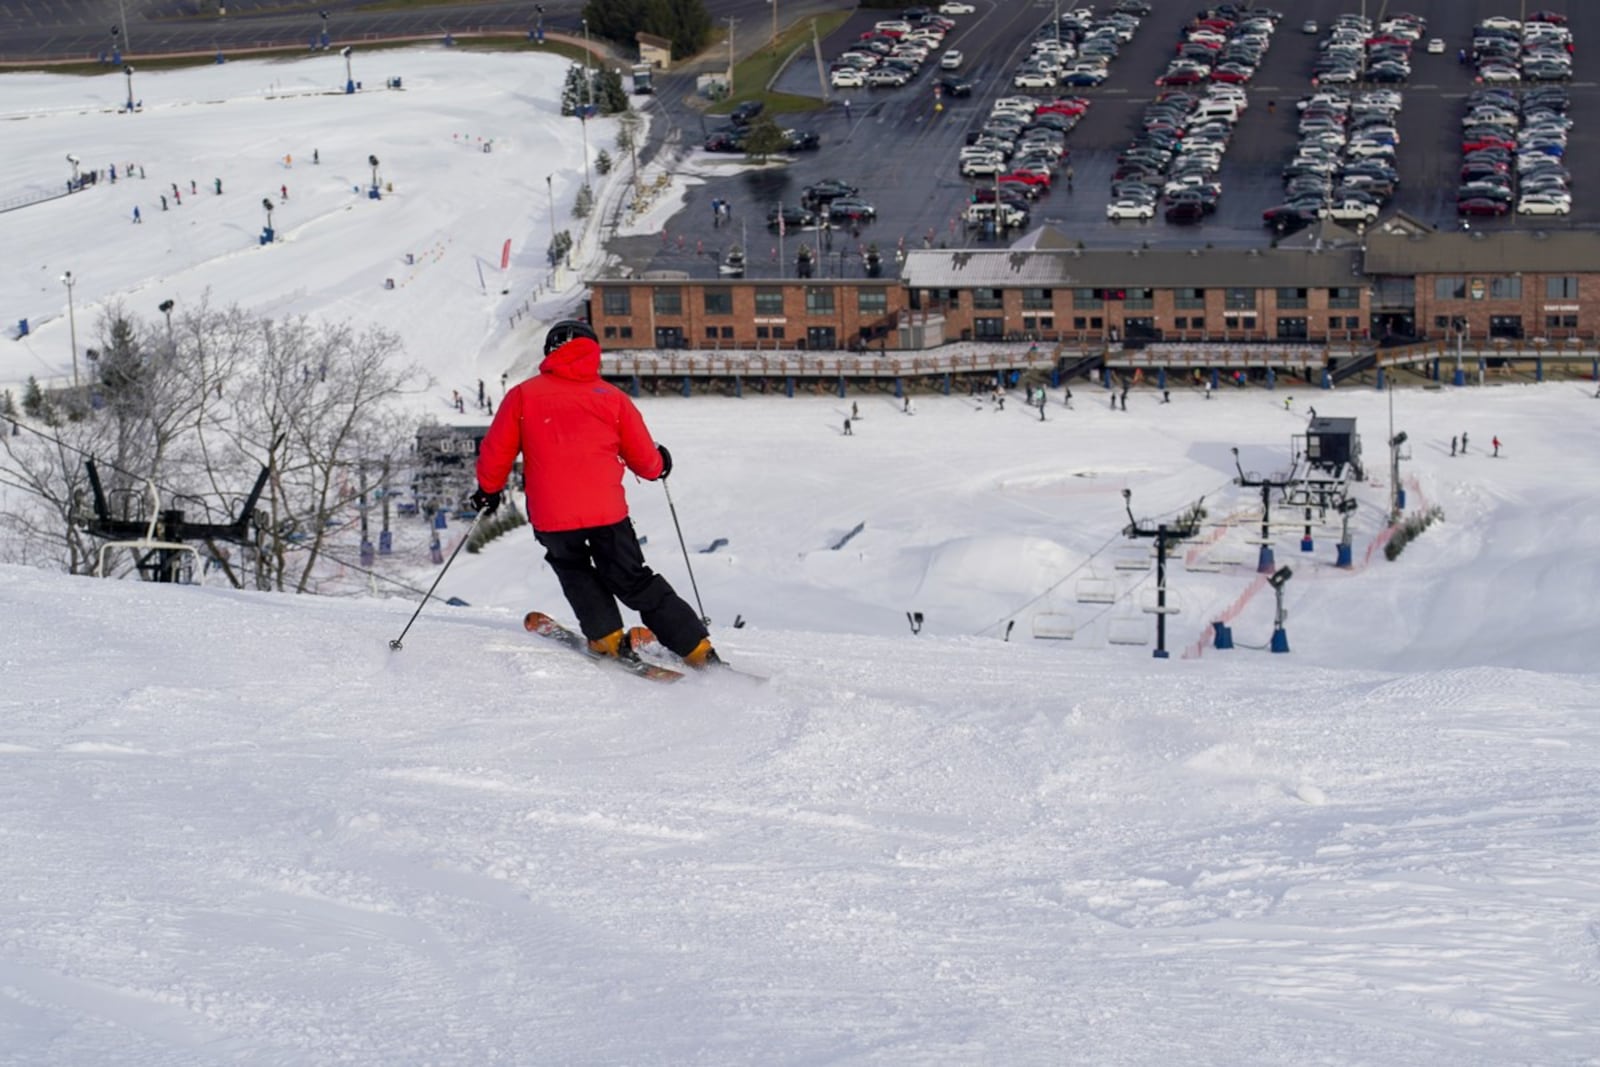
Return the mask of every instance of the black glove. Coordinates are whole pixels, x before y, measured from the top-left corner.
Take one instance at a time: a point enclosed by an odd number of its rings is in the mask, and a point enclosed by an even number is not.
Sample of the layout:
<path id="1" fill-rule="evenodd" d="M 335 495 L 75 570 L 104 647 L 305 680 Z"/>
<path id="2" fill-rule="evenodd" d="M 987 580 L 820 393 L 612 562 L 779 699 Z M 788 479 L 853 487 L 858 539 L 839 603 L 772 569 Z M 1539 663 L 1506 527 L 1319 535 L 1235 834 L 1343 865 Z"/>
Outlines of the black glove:
<path id="1" fill-rule="evenodd" d="M 657 447 L 661 457 L 663 465 L 662 470 L 657 480 L 662 480 L 666 479 L 672 470 L 673 462 L 670 452 L 663 446 L 658 444 Z"/>
<path id="2" fill-rule="evenodd" d="M 503 495 L 503 491 L 489 492 L 480 487 L 472 495 L 469 499 L 474 508 L 484 515 L 489 516 L 493 515 L 500 505 Z"/>

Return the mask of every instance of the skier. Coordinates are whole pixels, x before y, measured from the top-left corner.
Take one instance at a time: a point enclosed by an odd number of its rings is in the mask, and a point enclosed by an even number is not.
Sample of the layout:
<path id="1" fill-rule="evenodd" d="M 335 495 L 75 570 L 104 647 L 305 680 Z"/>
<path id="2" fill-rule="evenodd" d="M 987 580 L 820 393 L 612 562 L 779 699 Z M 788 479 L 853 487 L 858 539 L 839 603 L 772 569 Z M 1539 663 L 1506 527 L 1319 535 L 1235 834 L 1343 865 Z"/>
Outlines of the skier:
<path id="1" fill-rule="evenodd" d="M 282 200 L 285 201 L 288 199 L 288 196 L 286 184 L 280 186 L 281 196 Z"/>
<path id="2" fill-rule="evenodd" d="M 1206 379 L 1204 382 L 1204 398 L 1207 400 L 1211 399 L 1212 393 L 1212 385 L 1210 380 Z"/>
<path id="3" fill-rule="evenodd" d="M 1501 443 L 1497 435 L 1492 438 L 1493 457 L 1498 457 L 1500 446 L 1501 448 Z"/>
<path id="4" fill-rule="evenodd" d="M 191 195 L 197 195 L 198 190 L 197 187 L 197 182 L 191 178 Z"/>
<path id="5" fill-rule="evenodd" d="M 214 179 L 215 195 L 222 195 L 222 183 L 220 177 Z"/>
<path id="6" fill-rule="evenodd" d="M 174 200 L 175 206 L 181 206 L 181 194 L 174 185 Z"/>
<path id="7" fill-rule="evenodd" d="M 160 197 L 163 212 L 169 210 L 168 199 L 163 193 Z"/>
<path id="8" fill-rule="evenodd" d="M 1461 454 L 1466 455 L 1468 448 L 1468 435 L 1466 431 L 1461 434 Z"/>
<path id="9" fill-rule="evenodd" d="M 140 208 L 136 205 L 133 209 L 133 223 L 138 224 L 142 224 L 142 218 Z"/>
<path id="10" fill-rule="evenodd" d="M 1451 456 L 1455 457 L 1457 454 L 1459 437 L 1453 436 L 1451 444 Z"/>
<path id="11" fill-rule="evenodd" d="M 851 407 L 851 418 L 859 418 L 859 411 L 857 402 L 852 402 Z"/>
<path id="12" fill-rule="evenodd" d="M 846 436 L 852 436 L 853 434 L 852 419 L 849 417 L 845 417 L 843 424 L 843 434 Z"/>
<path id="13" fill-rule="evenodd" d="M 1120 397 L 1120 402 L 1121 410 L 1125 412 L 1127 411 L 1126 402 L 1129 391 L 1129 386 L 1124 384 L 1121 390 Z"/>
<path id="14" fill-rule="evenodd" d="M 524 462 L 526 501 L 533 529 L 594 654 L 635 659 L 616 601 L 634 609 L 665 646 L 697 670 L 721 663 L 702 620 L 665 579 L 647 567 L 630 519 L 623 484 L 624 466 L 646 480 L 664 480 L 673 468 L 669 451 L 654 443 L 639 411 L 623 391 L 601 380 L 599 339 L 587 323 L 564 319 L 548 329 L 539 374 L 510 388 L 482 442 L 476 468 L 478 486 L 471 503 L 490 515 L 497 507 L 519 452 Z"/>
<path id="15" fill-rule="evenodd" d="M 320 155 L 318 149 L 314 149 L 313 154 L 313 161 L 314 165 L 319 164 L 320 162 Z"/>
<path id="16" fill-rule="evenodd" d="M 1286 396 L 1284 400 L 1284 407 L 1287 412 L 1292 410 L 1293 399 L 1292 396 Z"/>

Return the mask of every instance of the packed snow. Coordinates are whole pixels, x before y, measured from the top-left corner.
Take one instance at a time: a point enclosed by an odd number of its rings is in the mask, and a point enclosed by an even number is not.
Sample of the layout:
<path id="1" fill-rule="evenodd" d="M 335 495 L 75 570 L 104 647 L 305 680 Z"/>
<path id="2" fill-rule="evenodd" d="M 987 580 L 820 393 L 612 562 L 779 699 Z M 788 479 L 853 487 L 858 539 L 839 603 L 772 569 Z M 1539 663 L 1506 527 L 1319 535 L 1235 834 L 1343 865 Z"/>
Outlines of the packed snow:
<path id="1" fill-rule="evenodd" d="M 567 611 L 525 528 L 453 563 L 417 619 L 420 594 L 323 598 L 100 580 L 1 566 L 0 1064 L 1424 1064 L 1600 1064 L 1600 682 L 1594 671 L 1599 436 L 1593 383 L 1490 379 L 1466 390 L 1279 389 L 1134 391 L 1124 414 L 1090 383 L 1050 391 L 1045 413 L 962 394 L 920 396 L 913 415 L 890 395 L 641 399 L 646 420 L 677 460 L 670 484 L 628 487 L 649 559 L 708 614 L 721 652 L 768 683 L 702 676 L 658 686 L 598 667 L 521 631 L 524 610 Z M 394 325 L 437 380 L 419 408 L 442 411 L 450 391 L 530 362 L 537 329 L 508 322 L 525 300 L 534 323 L 577 293 L 549 287 L 545 174 L 566 204 L 583 178 L 578 133 L 554 114 L 563 65 L 536 57 L 385 52 L 365 84 L 403 75 L 404 91 L 286 95 L 339 81 L 329 58 L 136 76 L 144 112 L 115 114 L 123 80 L 4 75 L 6 186 L 50 185 L 64 155 L 143 163 L 149 176 L 1 215 L 0 306 L 37 329 L 0 347 L 0 382 L 71 375 L 62 269 L 75 271 L 79 342 L 99 305 L 199 298 Z M 1290 653 L 1268 653 L 1275 606 L 1250 544 L 1260 493 L 1234 485 L 1233 447 L 1248 472 L 1284 472 L 1310 406 L 1357 419 L 1367 451 L 1347 570 L 1334 567 L 1338 522 L 1276 529 Z M 1124 489 L 1141 524 L 1169 521 L 1203 495 L 1205 531 L 1169 562 L 1168 659 L 1154 659 L 1150 542 L 1125 539 Z M 1384 558 L 1391 400 L 1409 512 L 1443 513 L 1395 562 Z M 438 575 L 416 519 L 378 570 L 423 589 Z M 259 247 L 260 201 L 283 185 L 278 245 Z M 379 202 L 357 196 L 372 152 L 396 187 Z M 163 214 L 148 192 L 177 180 L 186 203 Z M 1210 647 L 1216 618 L 1231 620 L 1235 649 Z"/>

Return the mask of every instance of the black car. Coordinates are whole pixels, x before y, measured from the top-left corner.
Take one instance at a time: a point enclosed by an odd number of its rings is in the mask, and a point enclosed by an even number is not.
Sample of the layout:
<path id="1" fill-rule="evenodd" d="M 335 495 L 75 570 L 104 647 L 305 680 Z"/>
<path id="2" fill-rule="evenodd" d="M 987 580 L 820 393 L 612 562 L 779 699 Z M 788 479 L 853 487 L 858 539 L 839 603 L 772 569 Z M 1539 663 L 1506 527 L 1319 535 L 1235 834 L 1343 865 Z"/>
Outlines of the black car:
<path id="1" fill-rule="evenodd" d="M 730 114 L 730 121 L 737 125 L 746 125 L 764 111 L 764 102 L 757 100 L 751 100 L 739 104 Z"/>
<path id="2" fill-rule="evenodd" d="M 786 129 L 787 148 L 792 151 L 805 151 L 816 150 L 820 148 L 820 139 L 818 134 L 813 131 L 807 131 L 795 129 Z"/>
<path id="3" fill-rule="evenodd" d="M 780 215 L 785 228 L 808 227 L 814 225 L 816 220 L 812 212 L 795 205 L 784 204 L 780 207 L 776 206 L 769 210 L 767 218 L 767 224 L 770 229 L 776 229 L 779 223 Z"/>
<path id="4" fill-rule="evenodd" d="M 1205 215 L 1204 207 L 1198 200 L 1190 199 L 1181 199 L 1170 203 L 1166 208 L 1164 214 L 1166 221 L 1171 223 L 1190 224 L 1200 223 Z"/>
<path id="5" fill-rule="evenodd" d="M 943 94 L 952 97 L 969 97 L 973 94 L 974 83 L 964 78 L 950 76 L 939 79 L 938 86 Z"/>
<path id="6" fill-rule="evenodd" d="M 814 210 L 832 200 L 841 197 L 853 197 L 859 193 L 859 189 L 840 180 L 828 178 L 805 187 L 802 191 L 801 200 L 802 205 Z"/>

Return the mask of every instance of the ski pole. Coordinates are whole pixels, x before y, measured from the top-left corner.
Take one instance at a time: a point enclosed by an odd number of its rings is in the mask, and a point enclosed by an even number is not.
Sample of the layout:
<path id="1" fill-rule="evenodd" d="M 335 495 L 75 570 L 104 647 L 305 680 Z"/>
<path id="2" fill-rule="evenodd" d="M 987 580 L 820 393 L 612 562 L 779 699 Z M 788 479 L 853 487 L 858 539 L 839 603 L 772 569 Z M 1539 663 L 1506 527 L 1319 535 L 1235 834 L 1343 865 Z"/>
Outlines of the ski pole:
<path id="1" fill-rule="evenodd" d="M 402 640 L 418 617 L 423 607 L 432 597 L 434 591 L 462 548 L 468 541 L 482 514 L 481 510 L 473 519 L 466 532 L 441 568 L 439 573 L 399 636 L 389 642 L 390 649 L 397 651 L 403 648 Z"/>
<path id="2" fill-rule="evenodd" d="M 661 483 L 665 492 L 674 525 L 683 555 L 691 586 L 702 622 L 709 627 L 710 619 L 706 614 L 701 602 L 686 546 L 668 484 L 665 479 L 661 479 Z"/>

